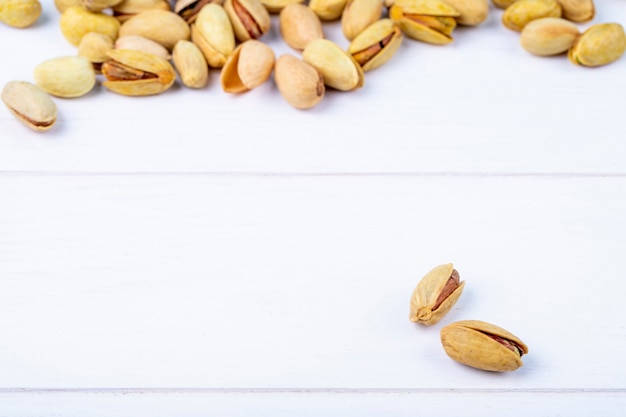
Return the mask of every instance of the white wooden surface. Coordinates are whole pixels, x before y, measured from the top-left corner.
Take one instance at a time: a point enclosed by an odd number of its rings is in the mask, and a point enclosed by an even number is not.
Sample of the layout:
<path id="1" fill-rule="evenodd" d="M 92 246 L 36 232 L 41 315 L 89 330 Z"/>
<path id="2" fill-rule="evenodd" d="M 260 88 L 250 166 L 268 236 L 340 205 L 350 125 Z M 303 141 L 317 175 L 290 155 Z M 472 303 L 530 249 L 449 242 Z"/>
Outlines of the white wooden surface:
<path id="1" fill-rule="evenodd" d="M 45 135 L 33 134 L 17 123 L 5 108 L 0 109 L 0 416 L 341 415 L 409 415 L 433 413 L 444 416 L 621 415 L 626 405 L 626 333 L 623 313 L 626 164 L 625 157 L 626 59 L 599 69 L 576 68 L 563 57 L 539 59 L 526 54 L 518 44 L 518 35 L 499 25 L 501 11 L 494 9 L 482 27 L 458 29 L 455 44 L 440 48 L 406 41 L 391 63 L 367 75 L 365 88 L 349 94 L 329 92 L 323 103 L 308 113 L 289 108 L 271 83 L 242 96 L 227 96 L 219 90 L 216 71 L 208 88 L 195 92 L 178 87 L 158 97 L 122 98 L 100 88 L 79 100 L 56 100 L 60 113 L 59 125 Z M 461 319 L 480 319 L 499 324 L 520 336 L 531 347 L 522 369 L 510 374 L 483 373 L 450 361 L 439 344 L 439 328 Z M 46 58 L 76 53 L 57 30 L 58 13 L 48 0 L 40 24 L 23 31 L 0 26 L 0 85 L 15 79 L 32 80 L 32 69 Z M 429 329 L 408 322 L 408 300 L 416 283 L 432 266 L 453 261 L 467 285 L 463 297 L 443 322 Z M 626 7 L 622 0 L 607 0 L 597 4 L 596 22 L 626 22 Z M 288 52 L 275 28 L 265 39 L 278 54 Z M 345 45 L 337 24 L 329 26 L 327 36 Z"/>

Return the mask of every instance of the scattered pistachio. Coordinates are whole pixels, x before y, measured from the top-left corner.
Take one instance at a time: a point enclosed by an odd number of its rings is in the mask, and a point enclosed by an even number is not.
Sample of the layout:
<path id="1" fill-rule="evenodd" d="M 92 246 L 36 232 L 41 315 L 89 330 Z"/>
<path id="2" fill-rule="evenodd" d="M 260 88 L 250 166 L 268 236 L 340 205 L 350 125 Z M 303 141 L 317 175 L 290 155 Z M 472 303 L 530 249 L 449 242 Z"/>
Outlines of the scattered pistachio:
<path id="1" fill-rule="evenodd" d="M 298 51 L 302 51 L 311 40 L 324 38 L 323 28 L 319 17 L 308 7 L 302 4 L 290 4 L 283 8 L 279 16 L 279 28 L 284 41 L 290 46 Z"/>
<path id="2" fill-rule="evenodd" d="M 457 271 L 453 268 L 453 264 L 450 263 L 438 266 L 433 269 L 421 279 L 413 292 L 410 302 L 410 309 L 409 320 L 415 322 L 427 325 L 437 324 L 450 310 L 458 300 L 462 293 L 464 286 L 464 281 L 460 281 L 460 277 Z"/>
<path id="3" fill-rule="evenodd" d="M 257 40 L 251 39 L 240 44 L 229 57 L 221 71 L 221 76 L 220 80 L 223 90 L 228 93 L 240 93 L 248 91 L 259 86 L 268 80 L 274 67 L 275 57 L 273 50 L 268 46 Z"/>
<path id="4" fill-rule="evenodd" d="M 184 85 L 190 88 L 203 88 L 208 82 L 209 71 L 208 64 L 204 56 L 198 47 L 192 42 L 185 40 L 180 40 L 175 46 L 173 52 L 173 61 L 175 66 Z"/>
<path id="5" fill-rule="evenodd" d="M 404 34 L 414 39 L 429 43 L 442 45 L 450 43 L 453 39 L 451 35 L 456 26 L 456 19 L 460 14 L 456 9 L 439 0 L 397 0 L 391 8 L 389 12 L 389 16 L 400 28 Z"/>
<path id="6" fill-rule="evenodd" d="M 303 51 L 302 56 L 303 60 L 313 66 L 322 74 L 325 85 L 341 91 L 351 91 L 362 87 L 364 82 L 364 75 L 361 67 L 350 54 L 343 50 L 335 43 L 326 39 L 318 39 L 310 42 Z"/>
<path id="7" fill-rule="evenodd" d="M 308 109 L 314 107 L 323 99 L 325 92 L 324 82 L 322 76 L 314 67 L 292 55 L 286 54 L 279 57 L 275 62 L 274 79 L 278 89 L 281 94 L 290 105 L 299 109 Z"/>
<path id="8" fill-rule="evenodd" d="M 569 51 L 568 56 L 571 62 L 579 65 L 593 67 L 604 65 L 614 62 L 621 57 L 626 49 L 626 36 L 623 27 L 617 23 L 605 23 L 591 26 L 579 37 Z"/>
<path id="9" fill-rule="evenodd" d="M 41 132 L 49 130 L 55 124 L 57 116 L 57 109 L 49 94 L 37 86 L 28 82 L 18 81 L 14 81 L 6 84 L 2 91 L 1 97 L 6 106 L 16 118 L 26 126 L 35 131 Z"/>
<path id="10" fill-rule="evenodd" d="M 562 12 L 561 7 L 556 0 L 518 0 L 506 9 L 502 16 L 502 23 L 508 28 L 515 31 L 521 31 L 525 25 L 534 20 L 546 17 L 561 17 Z"/>
<path id="11" fill-rule="evenodd" d="M 175 81 L 176 75 L 172 66 L 165 60 L 149 53 L 133 50 L 115 49 L 109 52 L 109 58 L 102 65 L 102 72 L 107 80 L 102 84 L 107 88 L 119 94 L 130 96 L 142 96 L 158 94 L 170 88 Z"/>
<path id="12" fill-rule="evenodd" d="M 73 98 L 82 96 L 90 92 L 95 85 L 96 81 L 95 72 L 91 62 L 87 59 L 79 56 L 65 56 L 51 59 L 43 62 L 36 67 L 34 71 L 34 76 L 35 82 L 38 86 L 52 95 L 63 98 Z"/>
<path id="13" fill-rule="evenodd" d="M 390 19 L 382 19 L 369 26 L 354 39 L 349 46 L 348 51 L 361 66 L 364 71 L 372 70 L 380 66 L 389 60 L 395 53 L 401 44 L 403 36 L 398 26 L 393 23 Z"/>
<path id="14" fill-rule="evenodd" d="M 66 9 L 62 14 L 60 18 L 60 25 L 61 31 L 65 38 L 74 46 L 78 46 L 83 37 L 90 32 L 100 33 L 108 36 L 112 39 L 116 39 L 120 28 L 120 24 L 118 20 L 111 16 L 100 12 L 91 12 L 80 6 L 73 6 Z"/>
<path id="15" fill-rule="evenodd" d="M 527 24 L 521 32 L 520 41 L 521 46 L 526 50 L 531 53 L 538 56 L 548 56 L 555 55 L 567 52 L 580 34 L 578 27 L 570 21 L 560 18 L 552 18 L 548 17 L 535 20 Z"/>
<path id="16" fill-rule="evenodd" d="M 169 50 L 172 50 L 175 44 L 180 40 L 188 40 L 190 37 L 190 31 L 189 26 L 186 21 L 174 12 L 155 9 L 141 12 L 125 21 L 121 26 L 119 32 L 119 36 L 138 35 L 152 40 L 160 44 Z"/>
<path id="17" fill-rule="evenodd" d="M 37 0 L 0 0 L 0 21 L 17 28 L 24 28 L 33 25 L 39 18 L 42 12 L 42 8 L 40 2 Z"/>

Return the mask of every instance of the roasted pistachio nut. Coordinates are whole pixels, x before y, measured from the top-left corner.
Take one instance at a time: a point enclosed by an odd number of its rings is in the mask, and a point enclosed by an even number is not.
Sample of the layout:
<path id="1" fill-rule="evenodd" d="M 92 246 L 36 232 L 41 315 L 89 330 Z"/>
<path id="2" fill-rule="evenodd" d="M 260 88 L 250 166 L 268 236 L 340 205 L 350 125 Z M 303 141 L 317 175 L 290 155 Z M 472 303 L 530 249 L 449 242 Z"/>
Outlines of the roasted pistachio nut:
<path id="1" fill-rule="evenodd" d="M 203 53 L 209 65 L 215 68 L 221 68 L 235 49 L 235 38 L 233 28 L 229 18 L 223 7 L 216 4 L 207 4 L 200 12 L 191 28 L 191 34 L 192 40 L 200 49 Z"/>
<path id="2" fill-rule="evenodd" d="M 382 0 L 348 0 L 343 12 L 341 20 L 343 35 L 349 40 L 353 39 L 367 27 L 373 23 L 381 19 L 383 5 Z"/>
<path id="3" fill-rule="evenodd" d="M 287 6 L 293 4 L 300 4 L 304 3 L 304 0 L 261 0 L 261 3 L 265 6 L 269 13 L 273 13 L 274 14 L 279 13 Z"/>
<path id="4" fill-rule="evenodd" d="M 489 12 L 489 5 L 488 0 L 442 0 L 447 4 L 451 6 L 461 14 L 456 19 L 458 24 L 466 26 L 472 26 L 479 25 L 487 19 Z"/>
<path id="5" fill-rule="evenodd" d="M 341 91 L 351 91 L 362 87 L 364 82 L 364 76 L 362 68 L 354 58 L 332 41 L 325 39 L 318 39 L 310 42 L 303 51 L 302 56 L 303 60 L 313 66 L 322 74 L 325 85 Z"/>
<path id="6" fill-rule="evenodd" d="M 528 348 L 518 337 L 500 327 L 479 320 L 467 320 L 453 323 L 441 329 L 440 335 L 442 344 L 447 355 L 454 360 L 466 365 L 482 370 L 498 372 L 514 371 L 522 366 L 521 356 L 528 353 Z"/>
<path id="7" fill-rule="evenodd" d="M 134 16 L 142 12 L 150 10 L 157 10 L 170 11 L 170 6 L 167 0 L 125 0 L 113 7 L 113 16 L 121 22 L 124 22 Z"/>
<path id="8" fill-rule="evenodd" d="M 423 277 L 415 288 L 411 297 L 410 303 L 409 320 L 415 322 L 426 325 L 436 324 L 448 313 L 458 300 L 462 293 L 464 286 L 464 281 L 460 281 L 460 277 L 457 271 L 453 267 L 452 263 L 441 265 L 436 267 Z"/>
<path id="9" fill-rule="evenodd" d="M 521 33 L 520 40 L 521 46 L 527 51 L 538 56 L 548 56 L 555 55 L 567 52 L 580 34 L 578 27 L 573 23 L 567 20 L 560 18 L 543 18 L 532 21 L 525 26 Z"/>
<path id="10" fill-rule="evenodd" d="M 220 82 L 224 91 L 230 93 L 240 93 L 248 91 L 259 86 L 268 80 L 274 67 L 275 59 L 275 54 L 271 48 L 258 40 L 249 40 L 240 44 L 226 62 L 221 72 Z"/>
<path id="11" fill-rule="evenodd" d="M 331 21 L 339 19 L 342 15 L 344 9 L 347 2 L 347 0 L 310 0 L 308 4 L 311 9 L 316 13 L 321 20 L 326 21 Z"/>
<path id="12" fill-rule="evenodd" d="M 108 89 L 119 94 L 130 96 L 142 96 L 158 94 L 170 88 L 175 81 L 176 75 L 172 66 L 165 60 L 149 53 L 133 50 L 113 50 L 109 52 L 109 59 L 102 64 L 102 72 L 108 81 L 102 83 Z"/>
<path id="13" fill-rule="evenodd" d="M 626 36 L 623 27 L 617 23 L 605 23 L 591 26 L 580 36 L 577 39 L 569 51 L 568 56 L 571 62 L 579 65 L 592 67 L 604 65 L 614 62 L 621 57 L 626 49 Z"/>
<path id="14" fill-rule="evenodd" d="M 175 45 L 173 52 L 173 61 L 183 84 L 190 88 L 203 88 L 208 82 L 209 71 L 208 64 L 204 56 L 198 47 L 193 42 L 182 40 Z"/>
<path id="15" fill-rule="evenodd" d="M 241 43 L 250 39 L 259 39 L 261 36 L 269 31 L 271 23 L 269 14 L 267 10 L 259 0 L 225 0 L 224 8 L 232 24 L 235 36 Z"/>
<path id="16" fill-rule="evenodd" d="M 280 93 L 291 106 L 300 109 L 308 109 L 313 107 L 319 103 L 323 98 L 325 93 L 325 88 L 322 76 L 314 67 L 292 55 L 284 54 L 275 61 L 274 80 Z"/>
<path id="17" fill-rule="evenodd" d="M 562 12 L 561 7 L 556 0 L 519 0 L 506 9 L 502 16 L 502 23 L 511 30 L 520 31 L 530 22 L 534 20 L 546 17 L 561 17 Z"/>
<path id="18" fill-rule="evenodd" d="M 6 106 L 16 118 L 26 126 L 36 131 L 44 131 L 48 130 L 55 124 L 57 116 L 57 109 L 49 94 L 35 85 L 27 82 L 19 81 L 14 81 L 6 84 L 2 90 L 1 97 Z"/>
<path id="19" fill-rule="evenodd" d="M 168 50 L 163 45 L 145 37 L 137 35 L 126 35 L 118 38 L 115 42 L 115 49 L 126 49 L 137 50 L 153 54 L 165 60 L 170 60 L 171 56 Z"/>
<path id="20" fill-rule="evenodd" d="M 559 3 L 562 9 L 562 17 L 575 22 L 586 22 L 593 19 L 595 15 L 595 8 L 593 0 L 558 0 Z"/>
<path id="21" fill-rule="evenodd" d="M 0 0 L 0 20 L 10 26 L 18 28 L 24 28 L 30 26 L 35 23 L 41 14 L 42 8 L 38 0 Z"/>
<path id="22" fill-rule="evenodd" d="M 302 51 L 310 41 L 324 38 L 323 28 L 319 17 L 308 7 L 302 4 L 292 4 L 283 8 L 279 16 L 279 29 L 283 39 L 287 44 L 298 51 Z"/>
<path id="23" fill-rule="evenodd" d="M 121 26 L 119 32 L 119 36 L 138 35 L 152 40 L 160 44 L 169 50 L 172 50 L 175 44 L 180 40 L 188 40 L 190 37 L 190 31 L 188 23 L 178 15 L 170 11 L 158 10 L 148 10 L 138 14 L 125 21 Z"/>
<path id="24" fill-rule="evenodd" d="M 90 11 L 95 12 L 99 12 L 109 8 L 111 8 L 119 4 L 123 0 L 81 0 L 81 4 Z"/>
<path id="25" fill-rule="evenodd" d="M 429 43 L 442 45 L 450 43 L 453 39 L 451 35 L 456 26 L 456 19 L 460 14 L 456 9 L 439 0 L 397 0 L 391 8 L 389 12 L 389 16 L 400 28 L 404 34 L 414 39 Z"/>
<path id="26" fill-rule="evenodd" d="M 492 0 L 492 3 L 497 7 L 501 9 L 505 9 L 509 7 L 509 6 L 519 0 Z"/>
<path id="27" fill-rule="evenodd" d="M 90 12 L 83 7 L 79 6 L 72 6 L 65 10 L 60 18 L 60 25 L 61 31 L 65 38 L 74 46 L 78 46 L 84 35 L 90 32 L 100 33 L 108 36 L 113 39 L 117 38 L 118 32 L 120 28 L 120 24 L 118 20 L 111 16 L 100 12 Z"/>
<path id="28" fill-rule="evenodd" d="M 35 82 L 38 86 L 52 95 L 63 98 L 73 98 L 83 96 L 92 90 L 96 82 L 95 72 L 91 62 L 85 58 L 78 56 L 65 56 L 51 59 L 43 62 L 36 67 L 34 71 L 34 78 Z"/>
<path id="29" fill-rule="evenodd" d="M 174 11 L 186 21 L 190 24 L 194 22 L 197 15 L 203 7 L 207 4 L 212 3 L 221 4 L 224 2 L 221 0 L 178 0 L 175 4 Z"/>
<path id="30" fill-rule="evenodd" d="M 109 36 L 94 32 L 88 32 L 82 39 L 78 47 L 78 55 L 87 59 L 93 64 L 95 69 L 99 71 L 99 65 L 107 59 L 107 53 L 113 48 L 114 44 L 113 40 Z"/>
<path id="31" fill-rule="evenodd" d="M 389 60 L 395 53 L 401 44 L 403 37 L 402 33 L 397 25 L 395 25 L 391 19 L 382 19 L 369 26 L 354 39 L 349 46 L 348 51 L 361 66 L 364 71 L 372 70 L 380 66 Z"/>

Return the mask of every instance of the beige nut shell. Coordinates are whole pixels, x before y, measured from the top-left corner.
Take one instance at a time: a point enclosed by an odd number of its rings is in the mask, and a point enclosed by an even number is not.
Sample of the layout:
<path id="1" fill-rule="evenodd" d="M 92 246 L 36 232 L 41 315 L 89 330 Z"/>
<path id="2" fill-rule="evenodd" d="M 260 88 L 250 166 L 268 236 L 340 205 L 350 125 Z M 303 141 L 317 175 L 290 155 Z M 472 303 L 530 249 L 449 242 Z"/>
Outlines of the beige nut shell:
<path id="1" fill-rule="evenodd" d="M 119 36 L 138 35 L 152 40 L 160 44 L 171 51 L 175 45 L 180 40 L 188 40 L 190 37 L 190 31 L 188 23 L 176 13 L 157 9 L 144 11 L 132 17 L 124 22 L 120 28 L 119 32 Z"/>
<path id="2" fill-rule="evenodd" d="M 60 17 L 59 22 L 62 34 L 72 45 L 77 46 L 79 45 L 84 35 L 90 32 L 97 32 L 108 36 L 112 39 L 116 39 L 120 26 L 119 21 L 115 18 L 106 14 L 98 12 L 93 13 L 88 11 L 81 6 L 73 6 L 66 9 Z"/>
<path id="3" fill-rule="evenodd" d="M 290 105 L 298 109 L 309 109 L 315 106 L 323 99 L 325 92 L 324 82 L 321 74 L 313 66 L 294 56 L 289 54 L 282 55 L 276 60 L 274 74 L 274 79 L 278 89 L 281 94 Z"/>
<path id="4" fill-rule="evenodd" d="M 302 4 L 291 4 L 283 8 L 279 16 L 279 30 L 284 41 L 295 50 L 302 51 L 310 41 L 317 39 L 325 38 L 321 22 L 318 16 L 308 7 Z"/>
<path id="5" fill-rule="evenodd" d="M 92 90 L 96 82 L 95 72 L 91 62 L 86 58 L 78 56 L 65 56 L 51 59 L 43 62 L 36 67 L 34 71 L 34 75 L 35 83 L 50 94 L 57 97 L 66 98 L 73 98 L 83 96 Z"/>
<path id="6" fill-rule="evenodd" d="M 1 97 L 6 106 L 17 119 L 26 126 L 34 131 L 41 132 L 49 130 L 55 124 L 57 116 L 57 109 L 49 94 L 37 86 L 28 82 L 18 81 L 14 81 L 6 84 L 2 90 Z"/>
<path id="7" fill-rule="evenodd" d="M 617 23 L 603 23 L 590 26 L 576 41 L 570 49 L 568 53 L 568 57 L 572 63 L 584 66 L 593 67 L 604 65 L 614 62 L 622 56 L 626 49 L 626 36 L 623 26 Z"/>
<path id="8" fill-rule="evenodd" d="M 391 19 L 382 19 L 369 26 L 352 41 L 348 48 L 348 52 L 354 56 L 374 45 L 379 45 L 385 39 L 390 37 L 389 42 L 377 53 L 361 66 L 365 72 L 377 68 L 389 60 L 395 53 L 401 45 L 403 38 L 402 33 L 397 25 L 395 25 Z"/>
<path id="9" fill-rule="evenodd" d="M 37 0 L 0 0 L 0 21 L 17 28 L 24 28 L 30 26 L 36 22 L 42 13 L 42 8 L 40 2 Z"/>
<path id="10" fill-rule="evenodd" d="M 317 39 L 309 43 L 304 50 L 302 54 L 303 60 L 313 66 L 322 74 L 325 85 L 341 91 L 351 91 L 362 87 L 364 83 L 364 74 L 360 65 L 355 61 L 353 57 L 333 42 L 326 39 Z"/>
<path id="11" fill-rule="evenodd" d="M 519 0 L 506 9 L 502 16 L 502 22 L 505 27 L 515 31 L 520 31 L 530 22 L 534 20 L 546 17 L 561 17 L 562 13 L 561 5 L 555 0 Z"/>
<path id="12" fill-rule="evenodd" d="M 520 45 L 527 51 L 538 56 L 548 56 L 555 55 L 567 52 L 574 43 L 580 34 L 578 27 L 573 23 L 567 20 L 560 18 L 552 18 L 548 17 L 532 21 L 525 26 L 520 35 Z"/>
<path id="13" fill-rule="evenodd" d="M 196 18 L 195 22 L 191 27 L 191 34 L 192 40 L 201 50 L 210 66 L 216 68 L 221 68 L 235 49 L 235 36 L 231 22 L 226 12 L 222 6 L 215 4 L 209 4 L 204 6 Z"/>
<path id="14" fill-rule="evenodd" d="M 175 71 L 169 62 L 157 56 L 142 51 L 121 49 L 117 50 L 113 49 L 108 54 L 110 60 L 117 62 L 134 69 L 152 74 L 156 77 L 136 80 L 119 80 L 111 79 L 105 70 L 108 60 L 103 65 L 103 73 L 108 81 L 101 83 L 108 89 L 119 94 L 130 96 L 143 96 L 159 94 L 171 87 L 175 81 L 176 77 Z"/>
<path id="15" fill-rule="evenodd" d="M 254 89 L 268 80 L 274 67 L 275 57 L 273 50 L 265 44 L 259 41 L 251 39 L 239 45 L 228 59 L 221 71 L 220 82 L 224 91 L 230 93 L 242 93 Z"/>
<path id="16" fill-rule="evenodd" d="M 436 310 L 432 309 L 448 280 L 451 276 L 454 270 L 452 262 L 434 268 L 422 278 L 414 290 L 411 297 L 410 304 L 409 320 L 415 322 L 426 325 L 433 325 L 440 321 L 451 309 L 456 303 L 460 297 L 464 288 L 465 282 L 461 281 L 458 286 L 439 306 Z"/>

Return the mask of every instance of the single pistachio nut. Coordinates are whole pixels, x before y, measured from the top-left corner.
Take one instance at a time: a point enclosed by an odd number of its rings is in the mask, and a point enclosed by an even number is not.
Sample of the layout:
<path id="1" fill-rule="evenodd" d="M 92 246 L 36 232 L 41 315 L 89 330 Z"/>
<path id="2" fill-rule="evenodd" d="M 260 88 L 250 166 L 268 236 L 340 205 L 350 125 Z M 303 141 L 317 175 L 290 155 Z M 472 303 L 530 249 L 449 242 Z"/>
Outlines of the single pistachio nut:
<path id="1" fill-rule="evenodd" d="M 349 40 L 353 39 L 367 27 L 373 23 L 381 19 L 383 5 L 382 0 L 348 0 L 343 12 L 341 20 L 343 35 Z"/>
<path id="2" fill-rule="evenodd" d="M 398 26 L 394 24 L 391 19 L 386 18 L 378 21 L 370 25 L 353 40 L 349 46 L 348 51 L 361 66 L 365 72 L 378 68 L 392 57 L 401 45 L 403 37 L 402 33 Z"/>
<path id="3" fill-rule="evenodd" d="M 137 50 L 153 54 L 165 60 L 170 60 L 171 56 L 168 50 L 163 45 L 145 37 L 137 35 L 126 35 L 118 38 L 115 42 L 114 49 L 126 49 Z"/>
<path id="4" fill-rule="evenodd" d="M 299 59 L 292 55 L 286 54 L 279 57 L 275 62 L 274 79 L 278 89 L 281 94 L 290 105 L 299 109 L 308 109 L 313 107 L 319 103 L 323 98 L 325 93 L 325 87 L 321 73 L 309 64 Z"/>
<path id="5" fill-rule="evenodd" d="M 57 108 L 49 94 L 37 86 L 28 82 L 18 81 L 14 81 L 6 84 L 2 90 L 1 97 L 6 106 L 16 118 L 26 126 L 35 131 L 41 132 L 49 130 L 56 123 L 57 113 Z"/>
<path id="6" fill-rule="evenodd" d="M 275 59 L 275 55 L 272 49 L 260 41 L 252 39 L 244 42 L 239 45 L 228 59 L 222 69 L 220 80 L 223 90 L 228 93 L 240 93 L 248 91 L 259 86 L 268 80 L 274 67 Z"/>
<path id="7" fill-rule="evenodd" d="M 508 28 L 515 31 L 520 31 L 530 22 L 534 20 L 546 17 L 561 17 L 562 12 L 561 7 L 556 0 L 518 0 L 506 9 L 502 16 L 502 23 Z"/>
<path id="8" fill-rule="evenodd" d="M 519 0 L 492 0 L 492 3 L 497 7 L 501 9 L 505 9 L 509 7 L 509 6 Z"/>
<path id="9" fill-rule="evenodd" d="M 290 4 L 283 8 L 279 15 L 279 29 L 283 39 L 289 46 L 301 52 L 311 40 L 324 38 L 323 28 L 319 18 L 307 5 L 299 4 Z"/>
<path id="10" fill-rule="evenodd" d="M 73 98 L 82 96 L 90 92 L 95 85 L 96 81 L 95 72 L 91 62 L 87 59 L 79 56 L 66 56 L 51 59 L 43 62 L 36 67 L 34 71 L 34 79 L 36 84 L 51 95 L 63 98 Z"/>
<path id="11" fill-rule="evenodd" d="M 565 19 L 548 17 L 534 20 L 527 24 L 521 32 L 520 41 L 521 46 L 527 51 L 538 56 L 547 56 L 556 55 L 567 52 L 580 34 L 578 27 L 573 23 Z"/>
<path id="12" fill-rule="evenodd" d="M 42 12 L 42 8 L 40 2 L 37 0 L 0 0 L 0 20 L 10 26 L 18 28 L 24 28 L 32 25 L 37 21 Z"/>
<path id="13" fill-rule="evenodd" d="M 109 59 L 102 64 L 102 72 L 108 81 L 102 83 L 108 89 L 119 94 L 130 96 L 142 96 L 158 94 L 170 88 L 175 81 L 176 75 L 170 63 L 159 57 L 142 51 L 119 49 L 109 51 Z"/>
<path id="14" fill-rule="evenodd" d="M 90 32 L 97 32 L 108 36 L 112 39 L 116 39 L 120 28 L 120 24 L 118 20 L 111 16 L 100 12 L 91 12 L 80 6 L 72 6 L 65 10 L 60 17 L 60 25 L 61 31 L 65 38 L 74 46 L 78 46 L 84 35 Z"/>
<path id="15" fill-rule="evenodd" d="M 261 3 L 265 6 L 269 13 L 274 14 L 280 13 L 286 6 L 293 4 L 300 4 L 304 3 L 304 0 L 261 0 Z"/>
<path id="16" fill-rule="evenodd" d="M 177 0 L 174 7 L 174 12 L 180 16 L 186 21 L 190 24 L 194 22 L 197 15 L 203 7 L 207 4 L 211 3 L 222 4 L 224 0 Z"/>
<path id="17" fill-rule="evenodd" d="M 119 4 L 123 0 L 81 0 L 81 4 L 88 10 L 94 12 L 100 12 L 106 9 L 111 8 Z"/>
<path id="18" fill-rule="evenodd" d="M 433 44 L 443 45 L 454 41 L 451 35 L 456 27 L 456 19 L 460 14 L 457 10 L 440 0 L 397 0 L 391 8 L 389 12 L 389 16 L 400 28 L 404 34 L 413 39 Z"/>
<path id="19" fill-rule="evenodd" d="M 451 6 L 461 14 L 456 19 L 458 24 L 466 26 L 475 26 L 480 24 L 487 19 L 489 12 L 489 5 L 488 0 L 442 0 L 447 4 Z"/>
<path id="20" fill-rule="evenodd" d="M 192 42 L 185 40 L 180 40 L 175 46 L 172 54 L 174 65 L 177 70 L 183 84 L 190 88 L 202 88 L 208 83 L 209 69 L 208 64 L 204 56 L 198 47 Z"/>
<path id="21" fill-rule="evenodd" d="M 570 61 L 576 64 L 584 66 L 592 67 L 604 65 L 614 62 L 621 57 L 626 49 L 626 36 L 623 27 L 617 23 L 605 23 L 594 25 L 585 30 L 582 35 L 578 37 L 574 44 L 568 52 L 568 57 Z"/>
<path id="22" fill-rule="evenodd" d="M 326 21 L 331 21 L 339 19 L 342 15 L 344 9 L 347 2 L 347 0 L 309 0 L 308 6 L 316 13 L 321 20 Z"/>
<path id="23" fill-rule="evenodd" d="M 518 337 L 498 326 L 477 320 L 466 320 L 453 323 L 442 328 L 440 332 L 441 342 L 447 355 L 454 360 L 466 365 L 482 370 L 498 372 L 514 371 L 523 365 L 520 358 L 528 352 L 528 348 Z"/>
<path id="24" fill-rule="evenodd" d="M 78 47 L 78 56 L 84 57 L 91 62 L 95 70 L 99 73 L 101 63 L 107 59 L 107 54 L 114 46 L 114 42 L 109 36 L 94 32 L 88 32 L 82 39 Z"/>
<path id="25" fill-rule="evenodd" d="M 142 12 L 150 10 L 155 10 L 170 11 L 170 6 L 167 0 L 125 0 L 113 7 L 113 16 L 122 23 L 134 16 Z"/>
<path id="26" fill-rule="evenodd" d="M 188 40 L 190 37 L 190 31 L 189 26 L 186 21 L 174 12 L 155 9 L 142 12 L 126 20 L 121 26 L 119 32 L 119 36 L 138 35 L 152 40 L 160 44 L 169 50 L 172 50 L 175 44 L 180 40 Z"/>
<path id="27" fill-rule="evenodd" d="M 214 68 L 221 68 L 235 49 L 235 38 L 233 28 L 230 19 L 222 6 L 215 4 L 209 4 L 204 6 L 198 15 L 195 22 L 191 27 L 191 36 L 192 40 L 200 49 L 204 55 L 209 65 Z"/>
<path id="28" fill-rule="evenodd" d="M 562 8 L 562 17 L 573 22 L 586 22 L 592 20 L 595 15 L 595 8 L 593 0 L 557 0 Z"/>
<path id="29" fill-rule="evenodd" d="M 82 6 L 82 0 L 54 0 L 54 4 L 57 9 L 61 14 L 70 7 L 77 6 Z"/>
<path id="30" fill-rule="evenodd" d="M 318 39 L 310 42 L 303 51 L 302 56 L 303 60 L 313 66 L 322 74 L 325 85 L 341 91 L 351 91 L 362 87 L 364 83 L 364 77 L 363 70 L 356 60 L 347 52 L 341 49 L 338 45 L 331 41 L 326 39 Z"/>
<path id="31" fill-rule="evenodd" d="M 427 274 L 422 278 L 414 290 L 410 302 L 409 320 L 415 322 L 426 325 L 436 324 L 448 313 L 458 300 L 462 293 L 464 286 L 464 281 L 460 281 L 460 277 L 457 271 L 453 268 L 453 264 L 449 263 L 435 267 Z"/>
<path id="32" fill-rule="evenodd" d="M 258 39 L 263 35 L 269 31 L 271 24 L 269 13 L 263 4 L 258 0 L 225 0 L 224 8 L 232 24 L 235 36 L 239 42 L 243 42 L 250 39 Z"/>

